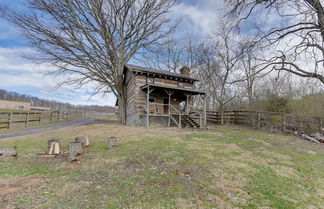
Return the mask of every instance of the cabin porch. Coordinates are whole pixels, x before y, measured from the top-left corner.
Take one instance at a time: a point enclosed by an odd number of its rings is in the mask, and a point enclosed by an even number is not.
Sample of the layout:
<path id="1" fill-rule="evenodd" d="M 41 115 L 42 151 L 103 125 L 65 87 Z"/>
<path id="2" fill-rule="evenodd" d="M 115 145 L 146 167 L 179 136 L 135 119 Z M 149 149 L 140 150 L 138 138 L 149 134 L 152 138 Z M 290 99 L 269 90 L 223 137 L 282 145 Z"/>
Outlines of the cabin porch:
<path id="1" fill-rule="evenodd" d="M 202 128 L 206 126 L 206 108 L 205 93 L 201 91 L 176 87 L 172 87 L 164 86 L 153 84 L 147 84 L 143 86 L 142 85 L 141 90 L 145 92 L 146 96 L 146 102 L 144 106 L 145 114 L 141 116 L 144 121 L 143 124 L 149 127 L 153 121 L 157 121 L 165 126 L 169 127 L 173 125 L 177 126 L 179 128 L 187 127 L 194 128 Z M 203 107 L 199 108 L 193 104 L 193 100 L 195 96 L 201 97 L 202 101 Z"/>

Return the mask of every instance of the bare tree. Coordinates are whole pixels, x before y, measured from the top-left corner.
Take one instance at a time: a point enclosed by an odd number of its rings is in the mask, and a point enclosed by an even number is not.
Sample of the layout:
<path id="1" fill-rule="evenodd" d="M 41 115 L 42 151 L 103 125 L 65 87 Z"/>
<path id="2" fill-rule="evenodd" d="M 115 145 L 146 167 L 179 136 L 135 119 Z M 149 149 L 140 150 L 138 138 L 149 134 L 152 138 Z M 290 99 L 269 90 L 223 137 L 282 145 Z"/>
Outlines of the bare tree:
<path id="1" fill-rule="evenodd" d="M 38 54 L 32 58 L 38 61 L 50 63 L 54 65 L 57 69 L 54 74 L 72 75 L 72 77 L 64 82 L 64 84 L 76 84 L 80 87 L 86 83 L 94 81 L 98 83 L 98 87 L 95 91 L 106 90 L 112 91 L 118 99 L 119 105 L 119 118 L 124 125 L 126 114 L 125 97 L 125 91 L 123 83 L 123 73 L 124 65 L 141 49 L 147 48 L 159 40 L 167 36 L 174 29 L 175 25 L 171 25 L 170 20 L 166 16 L 171 7 L 175 4 L 175 0 L 27 0 L 28 11 L 21 12 L 10 10 L 4 6 L 0 7 L 0 11 L 1 17 L 6 19 L 18 27 L 34 48 L 38 50 Z"/>
<path id="2" fill-rule="evenodd" d="M 278 50 L 275 56 L 269 58 L 263 69 L 271 68 L 273 70 L 286 71 L 302 77 L 317 79 L 324 84 L 324 13 L 323 2 L 319 0 L 291 0 L 287 1 L 283 0 L 226 0 L 231 10 L 230 14 L 240 16 L 240 23 L 250 23 L 247 20 L 257 19 L 259 22 L 264 16 L 264 25 L 257 23 L 257 28 L 261 30 L 263 34 L 258 41 L 266 41 L 268 46 L 275 46 Z M 275 17 L 281 18 L 266 25 L 266 21 L 273 18 L 266 17 Z M 266 11 L 266 15 L 262 16 L 262 11 Z"/>
<path id="3" fill-rule="evenodd" d="M 244 55 L 247 45 L 241 44 L 241 37 L 237 36 L 228 26 L 229 21 L 224 19 L 214 38 L 212 41 L 211 48 L 206 46 L 204 64 L 198 68 L 200 68 L 199 73 L 199 78 L 201 81 L 201 88 L 206 91 L 212 103 L 214 108 L 216 107 L 216 103 L 218 103 L 219 110 L 221 118 L 221 124 L 224 124 L 224 113 L 226 106 L 232 102 L 237 96 L 237 89 L 235 86 L 238 81 L 244 79 L 240 76 L 238 74 L 240 70 L 240 62 Z"/>
<path id="4" fill-rule="evenodd" d="M 146 65 L 156 69 L 171 71 L 175 73 L 183 66 L 187 66 L 191 69 L 191 73 L 194 73 L 196 67 L 200 65 L 203 58 L 201 53 L 202 51 L 203 44 L 198 42 L 198 43 L 194 41 L 192 35 L 188 35 L 180 38 L 170 37 L 166 40 L 158 45 L 154 46 L 149 49 L 150 53 L 144 53 L 139 56 L 139 61 L 144 62 Z"/>
<path id="5" fill-rule="evenodd" d="M 254 95 L 255 88 L 256 86 L 256 82 L 259 77 L 263 77 L 259 71 L 259 67 L 260 63 L 257 57 L 256 58 L 256 54 L 261 53 L 261 49 L 260 51 L 257 45 L 253 44 L 253 41 L 249 40 L 245 40 L 241 42 L 243 47 L 247 42 L 250 43 L 249 46 L 243 55 L 240 61 L 242 67 L 243 74 L 242 83 L 245 89 L 246 96 L 248 97 L 249 104 L 253 103 Z"/>

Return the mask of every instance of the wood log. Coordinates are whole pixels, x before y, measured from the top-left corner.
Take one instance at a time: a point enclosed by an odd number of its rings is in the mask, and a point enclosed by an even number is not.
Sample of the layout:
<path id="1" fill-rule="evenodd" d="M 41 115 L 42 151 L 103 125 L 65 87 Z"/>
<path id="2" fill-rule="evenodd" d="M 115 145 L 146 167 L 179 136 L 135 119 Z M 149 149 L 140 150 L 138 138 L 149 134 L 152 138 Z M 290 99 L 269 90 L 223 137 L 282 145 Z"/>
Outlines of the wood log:
<path id="1" fill-rule="evenodd" d="M 312 142 L 317 143 L 321 143 L 319 141 L 314 138 L 309 136 L 305 134 L 303 134 L 302 137 Z"/>
<path id="2" fill-rule="evenodd" d="M 60 140 L 56 139 L 51 139 L 53 140 L 49 140 L 48 143 L 48 154 L 51 155 L 56 155 L 60 154 Z"/>
<path id="3" fill-rule="evenodd" d="M 79 136 L 81 137 L 76 137 L 75 140 L 75 142 L 80 142 L 81 143 L 83 147 L 87 147 L 91 144 L 89 144 L 89 140 L 88 136 Z"/>
<path id="4" fill-rule="evenodd" d="M 109 137 L 107 140 L 107 147 L 108 149 L 112 149 L 117 147 L 117 141 L 116 137 Z"/>
<path id="5" fill-rule="evenodd" d="M 17 157 L 17 153 L 16 146 L 0 146 L 0 160 L 6 160 L 12 158 Z"/>
<path id="6" fill-rule="evenodd" d="M 69 156 L 68 161 L 71 162 L 77 161 L 81 160 L 84 154 L 84 150 L 82 144 L 83 143 L 77 142 L 70 142 L 69 145 Z"/>

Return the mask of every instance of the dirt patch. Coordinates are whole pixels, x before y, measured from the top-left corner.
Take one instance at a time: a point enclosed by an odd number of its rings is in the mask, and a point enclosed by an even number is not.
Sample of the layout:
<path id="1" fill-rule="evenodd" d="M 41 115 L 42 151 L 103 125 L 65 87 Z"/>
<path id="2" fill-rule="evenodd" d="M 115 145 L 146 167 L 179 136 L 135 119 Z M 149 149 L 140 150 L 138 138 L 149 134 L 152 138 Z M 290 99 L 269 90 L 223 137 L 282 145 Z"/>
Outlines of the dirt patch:
<path id="1" fill-rule="evenodd" d="M 26 177 L 12 178 L 9 180 L 1 180 L 0 183 L 0 207 L 2 203 L 7 203 L 12 201 L 13 200 L 17 200 L 17 197 L 25 193 L 31 192 L 39 187 L 39 186 L 44 180 L 44 178 L 37 176 L 30 176 Z"/>

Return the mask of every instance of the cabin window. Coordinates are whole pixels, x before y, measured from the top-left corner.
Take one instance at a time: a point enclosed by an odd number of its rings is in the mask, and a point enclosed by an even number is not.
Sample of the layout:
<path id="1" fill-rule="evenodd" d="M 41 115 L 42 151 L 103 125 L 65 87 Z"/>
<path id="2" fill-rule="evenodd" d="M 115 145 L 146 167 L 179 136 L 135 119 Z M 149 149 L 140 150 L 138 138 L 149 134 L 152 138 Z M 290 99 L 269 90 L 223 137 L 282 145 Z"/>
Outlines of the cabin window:
<path id="1" fill-rule="evenodd" d="M 148 77 L 147 78 L 147 83 L 154 84 L 154 78 Z"/>
<path id="2" fill-rule="evenodd" d="M 178 85 L 179 86 L 177 87 L 184 88 L 185 84 L 184 86 L 184 83 L 179 82 Z"/>

